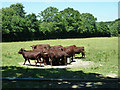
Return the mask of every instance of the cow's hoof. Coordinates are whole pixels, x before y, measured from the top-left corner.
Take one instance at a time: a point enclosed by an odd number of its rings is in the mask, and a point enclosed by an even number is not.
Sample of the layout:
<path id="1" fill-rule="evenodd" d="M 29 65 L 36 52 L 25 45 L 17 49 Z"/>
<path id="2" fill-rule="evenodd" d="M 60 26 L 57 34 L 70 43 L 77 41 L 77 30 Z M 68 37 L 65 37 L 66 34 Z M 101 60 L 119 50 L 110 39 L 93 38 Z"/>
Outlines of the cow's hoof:
<path id="1" fill-rule="evenodd" d="M 40 67 L 45 67 L 41 65 L 40 65 Z"/>

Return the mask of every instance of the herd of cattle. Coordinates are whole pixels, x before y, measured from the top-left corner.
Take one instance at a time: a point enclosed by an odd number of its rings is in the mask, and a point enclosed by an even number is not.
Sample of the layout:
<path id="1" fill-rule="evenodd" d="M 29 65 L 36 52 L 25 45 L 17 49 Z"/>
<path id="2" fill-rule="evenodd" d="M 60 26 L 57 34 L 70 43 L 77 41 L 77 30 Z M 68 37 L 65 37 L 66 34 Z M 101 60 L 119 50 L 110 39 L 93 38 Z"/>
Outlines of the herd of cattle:
<path id="1" fill-rule="evenodd" d="M 40 62 L 40 67 L 41 65 L 41 63 L 44 62 L 44 65 L 52 65 L 50 66 L 55 65 L 67 65 L 67 63 L 71 63 L 73 60 L 73 56 L 74 58 L 75 54 L 79 54 L 81 53 L 83 58 L 85 58 L 85 56 L 84 47 L 78 47 L 75 45 L 70 45 L 72 46 L 63 47 L 62 45 L 52 46 L 48 45 L 50 44 L 38 44 L 40 45 L 35 45 L 31 46 L 33 50 L 25 50 L 22 48 L 20 49 L 18 53 L 23 55 L 23 56 L 25 60 L 23 65 L 25 65 L 25 64 L 28 59 L 28 61 L 31 66 L 30 59 L 32 60 L 36 60 L 35 63 L 36 66 L 38 62 L 39 64 Z"/>

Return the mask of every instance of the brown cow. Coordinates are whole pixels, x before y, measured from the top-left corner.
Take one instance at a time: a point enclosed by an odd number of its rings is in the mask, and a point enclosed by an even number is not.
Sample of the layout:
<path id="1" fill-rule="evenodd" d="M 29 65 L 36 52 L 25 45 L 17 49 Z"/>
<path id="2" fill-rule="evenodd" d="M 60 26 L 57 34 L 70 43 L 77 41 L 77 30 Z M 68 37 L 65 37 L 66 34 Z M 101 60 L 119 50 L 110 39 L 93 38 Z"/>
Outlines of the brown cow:
<path id="1" fill-rule="evenodd" d="M 35 49 L 39 49 L 43 48 L 48 49 L 50 48 L 50 45 L 48 44 L 40 44 L 38 45 L 33 45 L 31 46 L 33 50 Z"/>
<path id="2" fill-rule="evenodd" d="M 71 59 L 73 62 L 73 56 L 75 56 L 74 47 L 70 46 L 66 47 L 63 47 L 63 50 L 70 56 L 68 57 L 72 57 L 72 59 Z"/>
<path id="3" fill-rule="evenodd" d="M 23 65 L 25 65 L 25 64 L 28 59 L 28 61 L 31 66 L 30 59 L 33 60 L 37 60 L 38 63 L 40 61 L 40 65 L 41 67 L 41 62 L 43 62 L 39 59 L 41 58 L 41 52 L 38 50 L 31 50 L 27 51 L 22 48 L 21 48 L 18 53 L 23 55 L 23 56 L 25 60 Z M 36 62 L 35 66 L 37 64 Z"/>
<path id="4" fill-rule="evenodd" d="M 58 46 L 51 46 L 52 49 L 56 48 L 60 48 L 64 46 L 60 45 L 56 45 Z"/>
<path id="5" fill-rule="evenodd" d="M 76 45 L 72 45 L 67 47 L 72 47 L 74 50 L 75 54 L 79 54 L 82 53 L 82 58 L 86 58 L 85 57 L 84 47 L 76 47 Z M 75 55 L 74 54 L 74 56 L 75 56 Z"/>
<path id="6" fill-rule="evenodd" d="M 68 56 L 68 54 L 63 51 L 62 51 L 58 49 L 51 49 L 43 51 L 49 54 L 48 55 L 50 59 L 50 63 L 52 66 L 54 62 L 54 64 L 59 64 L 60 62 L 60 60 L 64 60 L 65 66 L 67 63 L 67 61 L 66 60 Z"/>
<path id="7" fill-rule="evenodd" d="M 63 46 L 62 45 L 58 45 L 56 46 L 51 46 L 51 49 L 58 49 L 63 51 Z"/>
<path id="8" fill-rule="evenodd" d="M 74 50 L 75 54 L 79 54 L 82 53 L 82 58 L 86 58 L 85 57 L 84 47 L 74 47 Z"/>

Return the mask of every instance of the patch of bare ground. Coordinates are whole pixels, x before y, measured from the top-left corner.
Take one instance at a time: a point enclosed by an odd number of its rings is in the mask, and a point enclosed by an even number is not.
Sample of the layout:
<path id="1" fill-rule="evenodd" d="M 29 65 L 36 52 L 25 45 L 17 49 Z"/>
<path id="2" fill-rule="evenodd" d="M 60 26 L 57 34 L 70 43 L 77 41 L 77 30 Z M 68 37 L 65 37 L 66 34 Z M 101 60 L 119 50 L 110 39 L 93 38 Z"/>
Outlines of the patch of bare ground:
<path id="1" fill-rule="evenodd" d="M 33 68 L 39 68 L 43 69 L 47 68 L 45 69 L 50 68 L 77 68 L 84 67 L 85 68 L 90 67 L 94 65 L 94 62 L 90 61 L 74 60 L 75 61 L 71 62 L 71 64 L 64 65 L 54 66 L 48 65 L 44 65 L 42 62 L 41 67 L 39 63 L 35 66 L 35 62 L 31 60 L 31 64 L 30 66 L 28 62 L 27 61 L 25 65 L 23 65 L 23 62 L 17 63 L 21 66 L 23 66 Z"/>
<path id="2" fill-rule="evenodd" d="M 110 73 L 105 76 L 107 77 L 118 78 L 118 75 L 114 73 Z"/>

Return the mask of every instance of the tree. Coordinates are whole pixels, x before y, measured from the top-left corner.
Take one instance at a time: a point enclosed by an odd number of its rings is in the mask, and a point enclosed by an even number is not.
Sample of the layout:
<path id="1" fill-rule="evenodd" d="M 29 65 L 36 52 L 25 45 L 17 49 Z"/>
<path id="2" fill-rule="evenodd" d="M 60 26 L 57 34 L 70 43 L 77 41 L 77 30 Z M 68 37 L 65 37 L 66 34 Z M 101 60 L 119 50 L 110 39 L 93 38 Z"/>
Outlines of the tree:
<path id="1" fill-rule="evenodd" d="M 26 13 L 24 10 L 24 6 L 20 3 L 15 3 L 17 4 L 12 4 L 11 6 L 6 8 L 2 8 L 2 12 L 0 10 L 0 17 L 2 13 L 2 24 L 0 19 L 0 27 L 2 27 L 2 37 L 3 41 L 10 41 L 29 40 L 41 39 L 60 38 L 67 38 L 86 37 L 105 36 L 118 36 L 118 32 L 120 33 L 119 29 L 120 19 L 118 19 L 112 22 L 96 22 L 97 18 L 95 18 L 92 14 L 88 13 L 82 13 L 81 15 L 79 11 L 69 7 L 59 12 L 58 13 L 58 9 L 54 7 L 49 7 L 39 13 L 39 15 L 37 16 L 33 13 L 31 14 L 25 15 Z M 40 17 L 40 21 L 36 18 L 39 17 Z"/>
<path id="2" fill-rule="evenodd" d="M 98 32 L 100 36 L 110 36 L 110 30 L 106 23 L 104 22 L 100 22 L 98 25 Z"/>
<path id="3" fill-rule="evenodd" d="M 58 13 L 58 9 L 54 7 L 51 7 L 51 6 L 47 8 L 43 11 L 41 11 L 41 14 L 40 12 L 38 16 L 42 19 L 42 21 L 49 22 L 54 21 L 54 16 Z"/>
<path id="4" fill-rule="evenodd" d="M 5 34 L 9 34 L 12 29 L 11 27 L 11 23 L 12 17 L 15 13 L 15 12 L 16 11 L 11 8 L 2 8 L 2 33 Z"/>
<path id="5" fill-rule="evenodd" d="M 120 19 L 117 19 L 111 23 L 109 27 L 110 29 L 111 36 L 118 36 L 118 33 L 120 33 L 119 29 L 120 31 Z"/>
<path id="6" fill-rule="evenodd" d="M 97 33 L 96 22 L 97 18 L 95 18 L 92 14 L 88 13 L 82 13 L 81 17 L 82 19 L 82 25 L 83 25 L 82 29 L 84 33 L 84 35 L 85 33 L 87 37 L 94 36 L 95 36 L 96 31 Z"/>
<path id="7" fill-rule="evenodd" d="M 79 34 L 78 33 L 80 32 L 82 24 L 81 26 L 82 22 L 81 21 L 81 13 L 80 15 L 79 11 L 75 10 L 72 8 L 68 8 L 70 7 L 67 8 L 62 11 L 60 11 L 60 13 L 61 19 L 60 17 L 61 20 L 60 21 L 64 22 L 63 26 L 64 24 L 64 30 L 65 28 L 66 32 L 69 32 L 65 35 L 67 36 L 68 34 L 68 37 L 77 37 L 78 36 L 79 38 Z"/>
<path id="8" fill-rule="evenodd" d="M 15 14 L 20 16 L 21 17 L 25 17 L 26 12 L 24 10 L 24 6 L 20 3 L 15 3 L 17 4 L 13 4 L 9 7 L 12 8 L 17 12 Z"/>
<path id="9" fill-rule="evenodd" d="M 10 40 L 8 41 L 13 40 L 17 39 L 16 36 L 17 38 L 17 33 L 15 32 L 19 32 L 24 29 L 20 26 L 21 20 L 22 22 L 25 16 L 25 13 L 23 9 L 24 8 L 22 4 L 18 3 L 17 4 L 13 4 L 9 7 L 5 8 L 2 8 L 2 28 L 3 40 L 5 39 L 8 40 L 6 39 Z M 9 37 L 10 37 L 12 38 L 7 38 Z"/>
<path id="10" fill-rule="evenodd" d="M 69 7 L 65 9 L 64 10 L 59 12 L 62 14 L 62 18 L 66 20 L 68 23 L 68 30 L 70 25 L 71 28 L 72 26 L 73 28 L 75 24 L 73 23 L 78 23 L 76 22 L 81 21 L 80 15 L 79 11 L 73 9 L 73 8 L 69 8 Z"/>
<path id="11" fill-rule="evenodd" d="M 32 14 L 28 14 L 26 17 L 26 26 L 30 28 L 30 30 L 28 31 L 35 32 L 37 29 L 38 31 L 38 22 L 37 17 L 33 12 Z"/>

